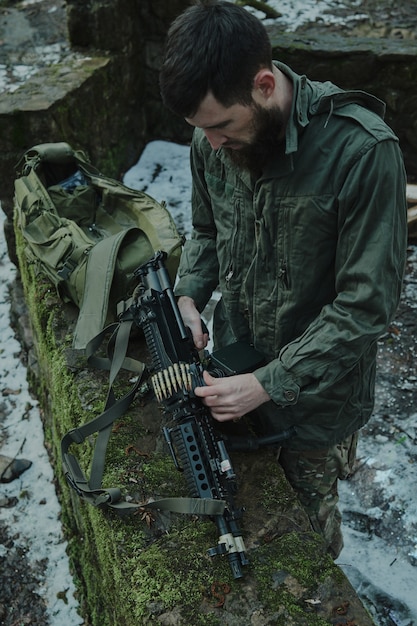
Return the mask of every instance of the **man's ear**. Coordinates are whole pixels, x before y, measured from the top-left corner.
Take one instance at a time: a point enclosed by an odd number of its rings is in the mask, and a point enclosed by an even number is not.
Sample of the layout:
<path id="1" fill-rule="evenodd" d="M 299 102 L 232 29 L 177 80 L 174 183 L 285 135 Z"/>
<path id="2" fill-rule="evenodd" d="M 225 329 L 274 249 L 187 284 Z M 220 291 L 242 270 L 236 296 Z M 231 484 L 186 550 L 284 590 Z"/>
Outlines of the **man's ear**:
<path id="1" fill-rule="evenodd" d="M 267 100 L 271 97 L 274 92 L 276 84 L 276 79 L 274 74 L 270 69 L 264 68 L 259 70 L 255 76 L 253 84 L 254 98 L 255 94 L 265 100 Z"/>

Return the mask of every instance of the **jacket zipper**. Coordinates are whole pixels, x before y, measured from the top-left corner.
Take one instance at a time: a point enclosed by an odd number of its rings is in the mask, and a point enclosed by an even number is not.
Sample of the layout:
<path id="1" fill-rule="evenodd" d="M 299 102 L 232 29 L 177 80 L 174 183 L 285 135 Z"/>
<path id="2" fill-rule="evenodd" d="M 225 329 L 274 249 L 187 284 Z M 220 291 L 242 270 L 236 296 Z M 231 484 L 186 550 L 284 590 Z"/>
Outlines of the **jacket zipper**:
<path id="1" fill-rule="evenodd" d="M 278 274 L 278 278 L 279 278 L 286 289 L 290 288 L 289 287 L 288 280 L 287 268 L 287 264 L 285 261 L 281 261 L 281 267 Z"/>
<path id="2" fill-rule="evenodd" d="M 225 283 L 228 289 L 231 289 L 230 282 L 234 274 L 234 264 L 233 260 L 235 257 L 235 249 L 237 245 L 237 239 L 239 227 L 240 215 L 240 202 L 237 200 L 235 200 L 234 205 L 234 223 L 232 240 L 231 245 L 230 259 L 227 272 L 225 276 Z"/>
<path id="3" fill-rule="evenodd" d="M 279 264 L 280 268 L 278 273 L 278 277 L 282 284 L 285 289 L 289 289 L 290 285 L 289 286 L 288 266 L 287 262 L 288 256 L 288 239 L 290 230 L 289 217 L 289 212 L 288 207 L 285 206 L 282 211 L 282 219 L 281 223 L 282 233 L 281 256 Z"/>
<path id="4" fill-rule="evenodd" d="M 228 288 L 230 288 L 229 285 L 229 283 L 233 276 L 234 271 L 233 269 L 233 265 L 234 264 L 230 263 L 228 271 L 225 277 L 225 281 Z"/>

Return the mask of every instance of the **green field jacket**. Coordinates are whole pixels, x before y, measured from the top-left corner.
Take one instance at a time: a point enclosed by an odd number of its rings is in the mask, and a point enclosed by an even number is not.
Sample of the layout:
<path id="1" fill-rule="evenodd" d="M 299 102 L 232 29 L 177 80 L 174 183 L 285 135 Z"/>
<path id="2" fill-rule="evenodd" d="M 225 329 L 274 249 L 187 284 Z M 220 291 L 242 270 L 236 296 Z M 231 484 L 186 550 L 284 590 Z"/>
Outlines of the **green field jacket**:
<path id="1" fill-rule="evenodd" d="M 406 178 L 398 140 L 383 120 L 384 103 L 361 91 L 344 92 L 330 83 L 316 83 L 292 72 L 286 65 L 275 63 L 293 82 L 294 94 L 291 118 L 282 147 L 257 181 L 231 163 L 223 149 L 212 150 L 203 132 L 196 128 L 191 149 L 193 234 L 185 245 L 175 294 L 191 296 L 201 312 L 218 284 L 222 293 L 221 308 L 229 330 L 226 343 L 235 339 L 247 340 L 266 356 L 267 364 L 254 372 L 272 400 L 261 407 L 272 431 L 295 426 L 296 434 L 288 445 L 297 449 L 322 448 L 335 444 L 356 431 L 369 419 L 373 408 L 377 341 L 392 319 L 399 301 L 405 261 L 407 234 Z"/>

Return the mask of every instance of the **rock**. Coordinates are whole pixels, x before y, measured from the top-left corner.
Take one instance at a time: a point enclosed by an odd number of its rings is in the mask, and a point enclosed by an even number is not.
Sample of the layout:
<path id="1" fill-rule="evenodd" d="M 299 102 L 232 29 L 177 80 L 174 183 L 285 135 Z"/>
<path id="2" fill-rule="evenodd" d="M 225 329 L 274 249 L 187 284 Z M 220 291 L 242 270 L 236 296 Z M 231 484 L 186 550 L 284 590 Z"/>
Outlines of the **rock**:
<path id="1" fill-rule="evenodd" d="M 32 465 L 31 461 L 24 459 L 19 459 L 11 458 L 0 454 L 0 483 L 8 483 L 17 478 Z"/>

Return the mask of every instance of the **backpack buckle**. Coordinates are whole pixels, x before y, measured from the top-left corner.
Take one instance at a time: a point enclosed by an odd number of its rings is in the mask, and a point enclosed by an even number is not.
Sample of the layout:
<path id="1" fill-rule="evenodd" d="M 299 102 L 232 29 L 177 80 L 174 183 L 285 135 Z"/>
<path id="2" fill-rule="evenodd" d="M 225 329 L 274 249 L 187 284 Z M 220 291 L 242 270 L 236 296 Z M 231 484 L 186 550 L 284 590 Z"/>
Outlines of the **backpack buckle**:
<path id="1" fill-rule="evenodd" d="M 77 266 L 77 264 L 74 260 L 70 259 L 67 259 L 61 269 L 57 271 L 58 276 L 62 279 L 67 281 L 69 277 L 74 270 Z"/>

